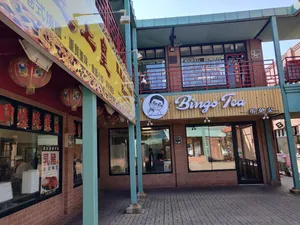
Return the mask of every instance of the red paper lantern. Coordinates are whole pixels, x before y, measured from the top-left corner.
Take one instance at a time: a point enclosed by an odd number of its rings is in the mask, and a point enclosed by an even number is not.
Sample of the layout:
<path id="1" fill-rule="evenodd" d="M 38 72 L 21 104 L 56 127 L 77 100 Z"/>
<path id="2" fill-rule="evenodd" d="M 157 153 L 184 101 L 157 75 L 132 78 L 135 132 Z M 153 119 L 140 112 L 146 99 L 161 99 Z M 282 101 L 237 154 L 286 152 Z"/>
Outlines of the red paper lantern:
<path id="1" fill-rule="evenodd" d="M 15 58 L 10 62 L 9 67 L 9 74 L 12 80 L 18 85 L 26 88 L 26 94 L 34 94 L 36 88 L 40 88 L 44 86 L 50 81 L 51 77 L 51 71 L 46 71 L 41 68 L 31 61 L 25 56 Z"/>
<path id="2" fill-rule="evenodd" d="M 111 115 L 109 113 L 105 112 L 105 117 L 106 121 L 114 125 L 115 124 L 119 121 L 119 117 L 117 112 L 116 114 L 116 112 Z"/>
<path id="3" fill-rule="evenodd" d="M 77 107 L 83 106 L 82 105 L 82 94 L 80 89 L 76 87 L 71 87 L 73 88 L 67 88 L 63 89 L 60 96 L 63 103 L 65 105 L 72 108 L 70 109 L 73 111 L 77 111 Z"/>

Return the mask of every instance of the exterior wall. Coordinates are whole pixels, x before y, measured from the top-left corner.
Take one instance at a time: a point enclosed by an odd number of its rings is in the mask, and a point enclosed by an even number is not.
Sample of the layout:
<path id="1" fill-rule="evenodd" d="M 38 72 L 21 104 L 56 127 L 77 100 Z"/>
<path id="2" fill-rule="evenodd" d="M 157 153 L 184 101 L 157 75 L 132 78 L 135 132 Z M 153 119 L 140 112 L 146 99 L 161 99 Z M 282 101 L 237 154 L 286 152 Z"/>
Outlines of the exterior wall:
<path id="1" fill-rule="evenodd" d="M 63 157 L 63 161 L 62 168 L 63 172 L 62 183 L 62 193 L 33 205 L 10 215 L 0 219 L 0 225 L 29 225 L 39 224 L 37 225 L 59 224 L 60 219 L 64 218 L 65 221 L 77 215 L 81 211 L 82 203 L 82 187 L 73 188 L 73 150 L 69 148 L 65 148 L 62 145 Z M 63 131 L 68 132 L 73 129 L 73 123 L 71 126 L 71 121 L 75 118 L 70 116 L 69 116 L 64 112 L 57 110 L 31 99 L 10 92 L 0 88 L 0 95 L 2 95 L 30 105 L 35 106 L 40 108 L 57 114 L 63 116 Z"/>
<path id="2" fill-rule="evenodd" d="M 151 188 L 174 187 L 200 187 L 223 186 L 233 186 L 238 185 L 238 181 L 237 172 L 232 170 L 228 171 L 188 172 L 188 160 L 186 146 L 186 135 L 185 124 L 197 124 L 201 123 L 199 119 L 194 121 L 190 120 L 164 121 L 155 122 L 155 126 L 165 125 L 166 126 L 170 126 L 170 133 L 172 152 L 173 173 L 159 174 L 144 174 L 143 177 L 144 188 Z M 99 185 L 100 189 L 129 189 L 129 175 L 109 175 L 109 154 L 108 133 L 108 129 L 103 129 L 100 135 L 100 174 Z M 268 157 L 263 121 L 257 118 L 256 121 L 257 130 L 256 128 L 262 171 L 263 183 L 266 184 L 270 183 L 270 173 Z M 253 121 L 253 118 L 226 117 L 216 122 L 224 122 Z M 182 143 L 177 144 L 173 141 L 175 136 L 182 136 Z M 274 163 L 277 167 L 277 162 Z"/>
<path id="3" fill-rule="evenodd" d="M 182 81 L 181 66 L 180 51 L 179 47 L 175 47 L 173 48 L 174 50 L 173 52 L 171 51 L 172 47 L 170 46 L 166 48 L 166 65 L 168 69 L 167 73 L 168 77 L 169 86 L 169 90 L 178 91 L 178 92 L 182 91 Z"/>
<path id="4" fill-rule="evenodd" d="M 247 41 L 247 45 L 248 61 L 252 62 L 251 63 L 252 68 L 249 68 L 250 71 L 251 81 L 256 86 L 266 86 L 266 78 L 263 60 L 263 54 L 261 40 L 256 39 L 252 39 Z M 252 51 L 256 50 L 254 51 L 260 51 L 260 55 L 261 56 L 252 54 Z"/>

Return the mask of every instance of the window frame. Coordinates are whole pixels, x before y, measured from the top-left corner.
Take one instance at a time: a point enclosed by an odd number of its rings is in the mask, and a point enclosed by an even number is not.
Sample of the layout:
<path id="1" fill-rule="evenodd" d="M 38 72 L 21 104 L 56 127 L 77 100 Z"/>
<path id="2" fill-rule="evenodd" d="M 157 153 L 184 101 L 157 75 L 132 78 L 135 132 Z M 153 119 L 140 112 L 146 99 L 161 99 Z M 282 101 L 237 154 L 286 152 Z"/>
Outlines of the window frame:
<path id="1" fill-rule="evenodd" d="M 255 121 L 250 120 L 250 121 L 223 123 L 200 124 L 186 124 L 185 127 L 185 136 L 186 144 L 185 148 L 186 150 L 187 168 L 187 172 L 190 173 L 194 173 L 213 172 L 218 172 L 222 171 L 225 172 L 230 171 L 234 171 L 238 172 L 236 165 L 236 157 L 234 160 L 236 169 L 231 169 L 205 170 L 190 170 L 189 163 L 189 159 L 187 145 L 187 128 L 190 127 L 200 127 L 219 126 L 231 126 L 231 127 L 233 131 L 234 126 L 239 125 L 246 125 L 251 124 L 253 127 L 253 136 L 257 135 L 257 126 Z M 261 166 L 260 150 L 258 141 L 258 137 L 254 137 L 254 145 L 257 150 L 258 155 L 257 156 L 257 163 Z M 237 143 L 235 139 L 236 139 L 236 135 L 232 135 L 232 139 L 234 151 L 236 151 L 236 146 L 235 146 Z"/>
<path id="2" fill-rule="evenodd" d="M 109 169 L 108 167 L 109 171 L 109 176 L 123 176 L 130 175 L 129 156 L 129 135 L 128 135 L 127 152 L 128 157 L 127 161 L 128 167 L 128 173 L 126 173 L 116 174 L 112 173 L 111 168 L 111 141 L 110 143 L 111 137 L 111 131 L 114 130 L 125 130 L 127 129 L 128 131 L 128 128 L 112 128 L 108 129 L 108 157 L 109 165 L 108 163 Z"/>
<path id="3" fill-rule="evenodd" d="M 171 170 L 167 172 L 160 172 L 142 173 L 143 175 L 160 174 L 172 174 L 173 172 L 173 155 L 172 148 L 173 150 L 172 140 L 171 133 L 172 135 L 171 129 L 172 128 L 168 125 L 164 126 L 151 126 L 151 128 L 158 129 L 168 129 L 169 131 L 170 152 L 171 166 Z M 109 129 L 108 130 L 108 147 L 109 155 L 108 153 L 109 167 L 109 176 L 126 176 L 130 175 L 130 166 L 128 168 L 128 173 L 122 174 L 115 174 L 111 173 L 111 164 L 110 141 L 111 135 L 110 131 L 113 130 L 125 130 L 129 128 L 111 128 Z M 128 158 L 127 163 L 130 165 L 129 151 L 129 141 L 128 139 L 128 143 L 127 150 Z M 142 135 L 142 128 L 148 126 L 141 126 L 141 137 Z M 136 175 L 137 173 L 137 166 L 136 168 Z M 136 133 L 135 135 L 135 140 L 136 138 Z M 128 138 L 129 139 L 129 136 Z"/>
<path id="4" fill-rule="evenodd" d="M 35 199 L 30 200 L 22 204 L 15 206 L 4 211 L 0 213 L 0 219 L 7 216 L 29 207 L 44 201 L 61 194 L 63 187 L 63 175 L 62 171 L 63 161 L 63 153 L 64 149 L 62 137 L 63 127 L 63 116 L 28 104 L 10 98 L 2 95 L 0 95 L 0 100 L 4 100 L 11 104 L 14 108 L 14 124 L 10 126 L 0 125 L 0 129 L 11 130 L 36 134 L 47 135 L 57 136 L 58 140 L 58 146 L 60 150 L 59 153 L 59 188 L 53 193 L 43 196 L 40 192 L 34 193 Z M 25 106 L 28 110 L 28 124 L 29 128 L 27 129 L 17 127 L 17 120 L 18 106 Z M 33 110 L 37 110 L 41 115 L 41 130 L 32 130 L 32 114 Z M 49 113 L 52 117 L 51 126 L 53 128 L 51 132 L 44 131 L 44 115 Z M 54 132 L 54 117 L 57 116 L 59 120 L 59 132 L 58 134 Z"/>
<path id="5" fill-rule="evenodd" d="M 161 67 L 161 69 L 164 68 L 165 72 L 166 86 L 165 88 L 155 89 L 148 88 L 150 89 L 148 90 L 143 90 L 143 88 L 142 87 L 140 91 L 141 91 L 146 94 L 146 93 L 159 92 L 166 92 L 168 91 L 169 83 L 169 79 L 167 70 L 168 66 L 165 47 L 159 47 L 155 48 L 147 48 L 139 49 L 139 52 L 142 52 L 143 50 L 145 57 L 139 62 L 154 60 L 164 60 L 165 62 L 165 66 L 163 67 Z M 146 51 L 148 50 L 154 50 L 155 57 L 153 58 L 147 58 Z M 163 50 L 164 54 L 164 56 L 162 57 L 157 57 L 156 54 L 156 50 Z"/>
<path id="6" fill-rule="evenodd" d="M 150 174 L 148 175 L 153 174 L 172 174 L 173 172 L 173 157 L 172 146 L 172 142 L 171 129 L 169 125 L 164 125 L 166 126 L 161 125 L 163 126 L 151 126 L 151 128 L 159 130 L 159 129 L 163 130 L 164 129 L 168 129 L 169 131 L 169 135 L 170 151 L 171 166 L 171 170 L 167 172 L 156 172 L 144 173 L 144 172 L 141 174 L 145 175 Z M 141 138 L 142 136 L 142 128 L 149 127 L 147 126 L 141 126 Z M 143 160 L 142 163 L 145 161 L 142 159 Z"/>
<path id="7" fill-rule="evenodd" d="M 226 62 L 227 64 L 226 57 L 227 55 L 236 54 L 244 54 L 245 56 L 245 60 L 247 63 L 248 59 L 248 54 L 247 41 L 243 40 L 242 41 L 224 42 L 209 43 L 197 44 L 187 45 L 183 45 L 179 47 L 180 61 L 180 69 L 182 70 L 183 65 L 182 64 L 182 58 L 194 57 L 207 56 L 223 55 L 224 57 L 224 63 L 225 67 L 226 67 Z M 181 79 L 182 79 L 181 83 L 181 87 L 183 92 L 188 91 L 195 88 L 201 90 L 206 89 L 206 86 L 204 86 L 184 87 L 183 80 L 183 74 L 181 70 Z M 233 44 L 235 50 L 231 53 L 227 53 L 226 54 L 224 45 L 227 44 Z M 203 54 L 202 46 L 210 45 L 212 49 L 212 53 L 210 54 Z M 193 56 L 191 48 L 194 46 L 200 46 L 201 48 L 201 54 L 194 55 Z M 223 53 L 216 53 L 215 54 L 213 46 L 216 45 L 222 45 L 223 49 Z M 190 50 L 190 55 L 181 55 L 180 47 L 181 49 L 182 47 L 186 48 L 187 46 Z M 238 43 L 243 43 L 245 48 L 245 51 L 236 51 L 236 44 L 240 44 Z M 220 86 L 212 85 L 211 85 L 209 89 L 220 89 Z M 227 69 L 225 68 L 225 75 L 227 79 L 228 72 Z M 226 85 L 222 85 L 222 87 L 227 87 L 227 83 Z"/>

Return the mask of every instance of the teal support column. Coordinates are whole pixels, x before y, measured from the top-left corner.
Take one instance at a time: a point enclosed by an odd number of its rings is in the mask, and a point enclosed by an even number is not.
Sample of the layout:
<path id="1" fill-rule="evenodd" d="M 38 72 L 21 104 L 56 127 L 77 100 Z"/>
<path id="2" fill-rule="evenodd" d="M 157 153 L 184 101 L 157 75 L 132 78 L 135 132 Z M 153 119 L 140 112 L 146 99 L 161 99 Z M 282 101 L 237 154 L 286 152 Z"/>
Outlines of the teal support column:
<path id="1" fill-rule="evenodd" d="M 267 147 L 269 163 L 270 168 L 271 182 L 276 182 L 276 177 L 275 160 L 274 153 L 273 149 L 272 144 L 271 132 L 269 126 L 269 122 L 268 120 L 264 120 L 264 124 L 266 137 Z"/>
<path id="2" fill-rule="evenodd" d="M 136 179 L 136 169 L 135 162 L 136 164 L 135 154 L 135 150 L 134 143 L 135 145 L 134 139 L 135 141 L 134 132 L 134 124 L 130 123 L 128 124 L 129 140 L 129 160 L 130 180 L 130 186 L 131 202 L 132 206 L 137 204 L 137 200 Z M 127 70 L 131 78 L 132 78 L 132 59 L 131 54 L 132 56 L 131 41 L 131 28 L 130 24 L 126 24 L 125 27 L 125 34 L 126 54 L 126 62 Z M 128 0 L 124 0 L 124 8 L 126 11 L 127 16 L 130 16 L 130 1 Z"/>
<path id="3" fill-rule="evenodd" d="M 98 225 L 98 195 L 97 156 L 98 149 L 97 148 L 97 120 L 96 109 L 97 99 L 95 94 L 85 87 L 82 88 L 83 96 L 82 116 L 83 120 L 83 178 L 83 225 Z"/>
<path id="4" fill-rule="evenodd" d="M 135 104 L 136 124 L 136 143 L 137 159 L 137 163 L 138 183 L 138 194 L 139 196 L 143 194 L 144 193 L 143 186 L 143 179 L 142 175 L 143 171 L 142 164 L 141 140 L 141 136 L 140 115 L 139 94 L 139 78 L 138 67 L 137 52 L 133 51 L 133 55 L 134 73 L 135 96 Z M 137 35 L 136 28 L 132 28 L 132 36 L 133 50 L 137 50 Z"/>
<path id="5" fill-rule="evenodd" d="M 290 113 L 289 114 L 288 100 L 287 95 L 284 89 L 285 82 L 284 75 L 283 66 L 281 57 L 281 53 L 279 39 L 277 23 L 277 20 L 275 16 L 271 16 L 271 22 L 273 38 L 274 47 L 276 60 L 276 64 L 279 78 L 279 83 L 281 90 L 282 99 L 284 110 L 284 116 L 285 124 L 287 135 L 289 151 L 290 159 L 292 168 L 294 187 L 293 189 L 300 189 L 299 175 L 296 155 L 293 137 L 293 133 L 292 129 Z"/>

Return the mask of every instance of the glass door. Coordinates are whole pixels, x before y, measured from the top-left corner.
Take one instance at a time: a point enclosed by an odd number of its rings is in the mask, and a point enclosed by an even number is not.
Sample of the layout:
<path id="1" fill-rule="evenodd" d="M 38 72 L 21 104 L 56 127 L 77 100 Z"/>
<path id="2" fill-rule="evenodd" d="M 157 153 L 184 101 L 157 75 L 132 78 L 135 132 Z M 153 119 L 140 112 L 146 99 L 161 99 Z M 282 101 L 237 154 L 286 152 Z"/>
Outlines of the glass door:
<path id="1" fill-rule="evenodd" d="M 262 183 L 262 174 L 259 154 L 255 131 L 252 124 L 247 124 L 245 125 L 235 125 L 234 130 L 236 140 L 235 149 L 236 147 L 235 153 L 237 173 L 238 173 L 238 179 L 240 184 L 245 184 Z"/>

